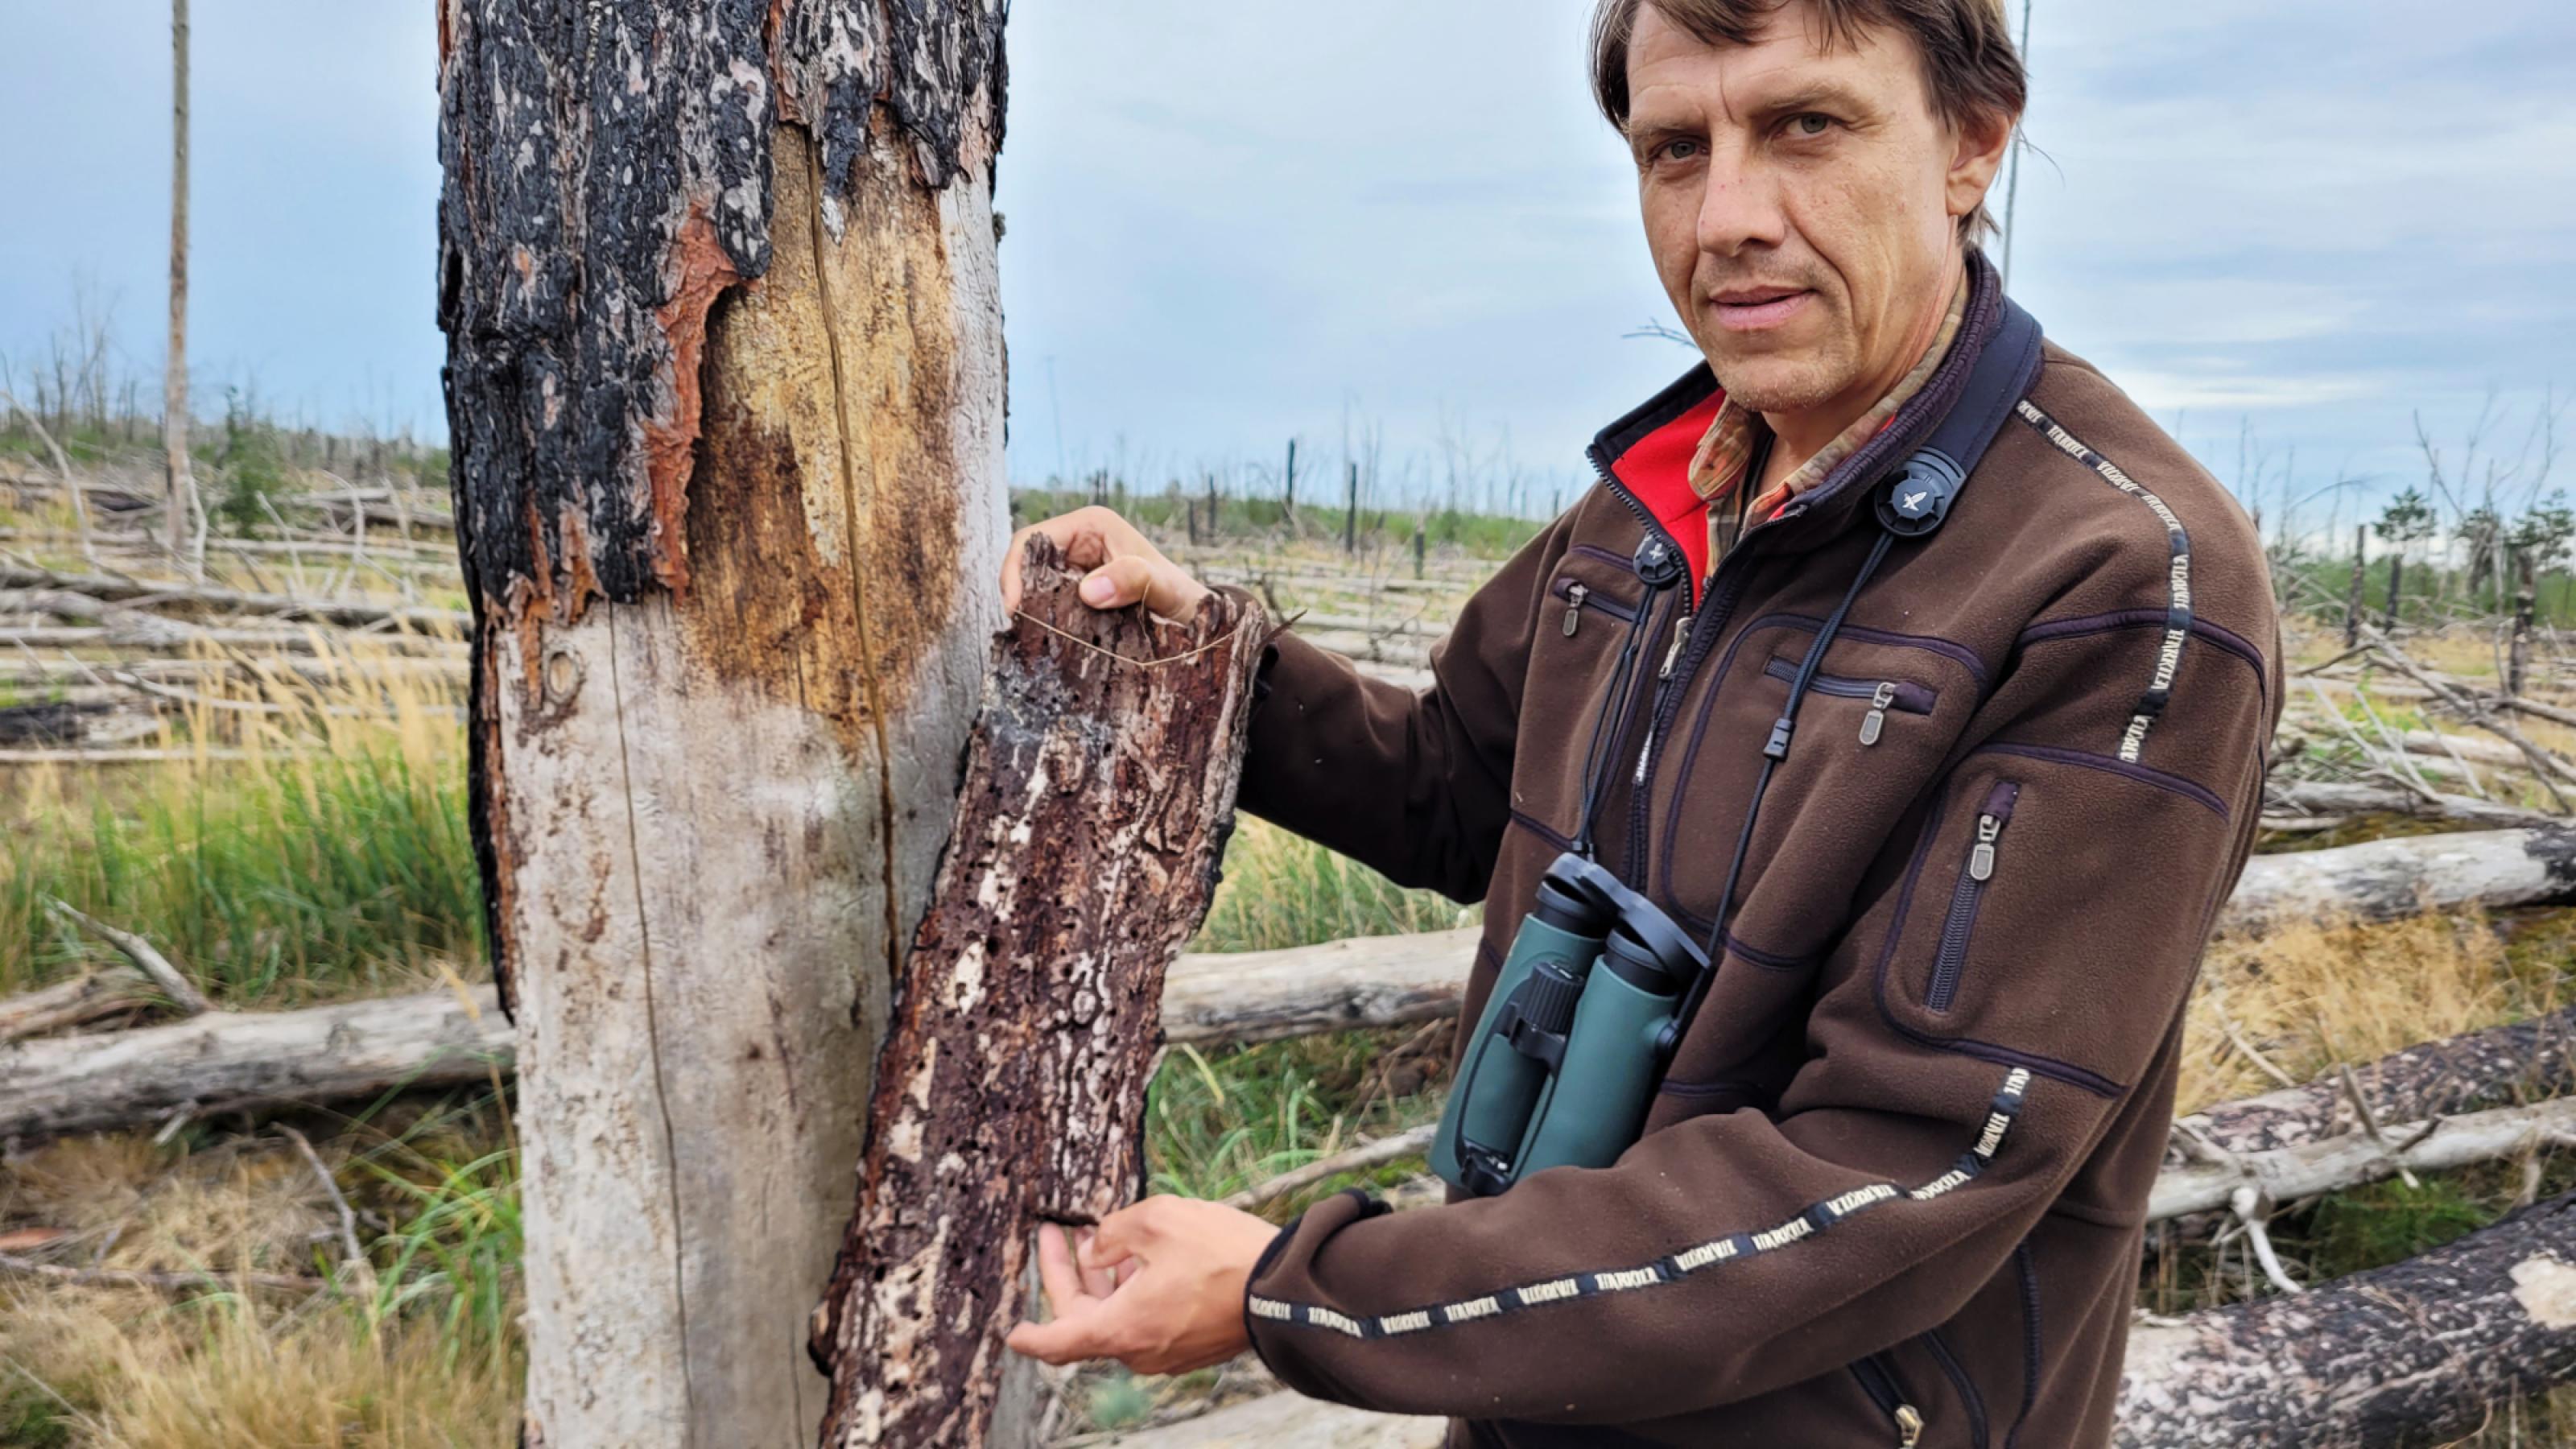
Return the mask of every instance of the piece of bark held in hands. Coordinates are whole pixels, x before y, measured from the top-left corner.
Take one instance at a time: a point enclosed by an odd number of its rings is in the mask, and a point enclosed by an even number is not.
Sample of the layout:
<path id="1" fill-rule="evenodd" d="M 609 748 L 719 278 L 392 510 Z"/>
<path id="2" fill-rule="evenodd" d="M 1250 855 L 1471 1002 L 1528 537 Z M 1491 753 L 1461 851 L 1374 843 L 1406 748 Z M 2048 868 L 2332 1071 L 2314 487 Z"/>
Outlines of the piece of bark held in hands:
<path id="1" fill-rule="evenodd" d="M 1141 610 L 1093 611 L 1077 599 L 1079 576 L 1042 537 L 1024 555 L 1022 614 L 997 638 L 946 858 L 904 970 L 895 1020 L 879 1058 L 855 1214 L 812 1331 L 811 1352 L 832 1383 L 821 1441 L 828 1446 L 974 1445 L 983 1442 L 1005 1356 L 1004 1337 L 1019 1318 L 1035 1224 L 1093 1222 L 1134 1199 L 1143 1175 L 1143 1111 L 1166 969 L 1204 917 L 1232 818 L 1257 667 L 1268 629 L 1259 607 L 1241 594 L 1213 594 L 1185 626 Z"/>

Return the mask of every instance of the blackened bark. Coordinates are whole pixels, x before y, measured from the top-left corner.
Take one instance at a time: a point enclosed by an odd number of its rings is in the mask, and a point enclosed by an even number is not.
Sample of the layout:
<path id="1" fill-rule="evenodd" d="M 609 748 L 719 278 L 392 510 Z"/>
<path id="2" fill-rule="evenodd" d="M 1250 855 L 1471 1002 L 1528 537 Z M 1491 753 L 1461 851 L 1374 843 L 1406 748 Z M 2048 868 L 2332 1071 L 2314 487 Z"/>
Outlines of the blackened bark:
<path id="1" fill-rule="evenodd" d="M 812 1334 L 812 1353 L 833 1382 L 822 1435 L 825 1445 L 956 1445 L 982 1441 L 1037 1222 L 1093 1222 L 1134 1198 L 1143 1176 L 1143 1106 L 1166 969 L 1204 915 L 1231 819 L 1264 624 L 1259 607 L 1240 595 L 1213 596 L 1188 626 L 1154 620 L 1139 609 L 1097 614 L 1076 599 L 1074 574 L 1041 538 L 1025 557 L 1023 615 L 997 641 L 940 882 L 906 965 L 896 1020 L 879 1060 L 857 1210 Z"/>
<path id="2" fill-rule="evenodd" d="M 451 344 L 444 374 L 459 550 L 478 635 L 470 705 L 469 805 L 495 968 L 508 1006 L 512 963 L 501 921 L 506 864 L 494 855 L 508 807 L 492 776 L 502 669 L 514 667 L 536 687 L 536 615 L 578 621 L 591 598 L 631 603 L 653 588 L 688 589 L 686 500 L 700 428 L 700 369 L 711 308 L 770 268 L 777 128 L 791 122 L 817 137 L 829 171 L 821 206 L 834 217 L 863 184 L 869 135 L 888 129 L 911 143 L 917 185 L 936 191 L 971 173 L 987 186 L 1001 137 L 1004 0 L 440 0 L 441 164 L 439 321 Z"/>
<path id="3" fill-rule="evenodd" d="M 2121 1449 L 2308 1449 L 2312 1446 L 2406 1446 L 2443 1444 L 2480 1426 L 2496 1406 L 2576 1376 L 2576 1196 L 2555 1199 L 2422 1256 L 2293 1297 L 2271 1298 L 2140 1326 L 2132 1332 L 2113 1439 Z"/>
<path id="4" fill-rule="evenodd" d="M 2533 1019 L 2412 1046 L 2352 1071 L 2375 1120 L 2384 1126 L 2423 1121 L 2560 1096 L 2576 1089 L 2576 1008 L 2567 1008 Z M 2313 1082 L 2223 1104 L 2181 1119 L 2186 1127 L 2215 1146 L 2232 1153 L 2261 1152 L 2339 1136 L 2365 1127 L 2340 1072 Z"/>

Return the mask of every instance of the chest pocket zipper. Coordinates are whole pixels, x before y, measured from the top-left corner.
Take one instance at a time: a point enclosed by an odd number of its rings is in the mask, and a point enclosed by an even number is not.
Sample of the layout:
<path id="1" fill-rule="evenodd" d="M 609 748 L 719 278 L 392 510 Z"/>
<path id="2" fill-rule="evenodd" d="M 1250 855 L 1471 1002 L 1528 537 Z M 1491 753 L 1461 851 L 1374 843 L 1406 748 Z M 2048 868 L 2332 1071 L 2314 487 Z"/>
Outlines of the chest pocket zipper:
<path id="1" fill-rule="evenodd" d="M 1598 593 L 1579 581 L 1563 578 L 1551 590 L 1556 596 L 1566 601 L 1567 607 L 1560 626 L 1563 637 L 1572 638 L 1578 634 L 1583 614 L 1587 608 L 1606 614 L 1624 623 L 1633 622 L 1636 612 L 1634 608 Z"/>
<path id="2" fill-rule="evenodd" d="M 1825 696 L 1866 700 L 1871 705 L 1860 726 L 1859 739 L 1863 746 L 1874 746 L 1882 736 L 1888 712 L 1928 716 L 1937 704 L 1938 693 L 1920 684 L 1894 681 L 1870 681 L 1819 674 L 1811 681 L 1810 691 Z M 1785 682 L 1794 682 L 1799 668 L 1797 661 L 1775 656 L 1764 666 L 1766 676 Z"/>
<path id="3" fill-rule="evenodd" d="M 1850 1370 L 1867 1395 L 1890 1420 L 1897 1433 L 1896 1449 L 1916 1449 L 1925 1428 L 1924 1418 L 1915 1406 L 1907 1402 L 1884 1355 L 1880 1354 L 1852 1362 Z"/>
<path id="4" fill-rule="evenodd" d="M 1924 1003 L 1930 1012 L 1947 1012 L 1953 1005 L 1966 961 L 1983 895 L 1999 866 L 2001 838 L 2012 817 L 2020 786 L 2012 781 L 1999 781 L 1991 788 L 1976 822 L 1976 832 L 1942 926 L 1937 955 Z"/>

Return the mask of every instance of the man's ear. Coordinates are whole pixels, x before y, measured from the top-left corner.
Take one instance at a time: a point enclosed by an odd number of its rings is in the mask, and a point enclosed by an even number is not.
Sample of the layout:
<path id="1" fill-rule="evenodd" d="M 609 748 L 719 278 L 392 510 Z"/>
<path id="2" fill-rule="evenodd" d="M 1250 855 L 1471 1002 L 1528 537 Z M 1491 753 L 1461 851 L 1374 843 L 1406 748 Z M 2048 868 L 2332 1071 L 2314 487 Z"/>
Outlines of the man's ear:
<path id="1" fill-rule="evenodd" d="M 2001 169 L 2014 135 L 2017 118 L 2000 114 L 1981 114 L 1965 120 L 1957 129 L 1954 149 L 1946 179 L 1946 210 L 1953 219 L 1966 217 L 1982 204 Z"/>

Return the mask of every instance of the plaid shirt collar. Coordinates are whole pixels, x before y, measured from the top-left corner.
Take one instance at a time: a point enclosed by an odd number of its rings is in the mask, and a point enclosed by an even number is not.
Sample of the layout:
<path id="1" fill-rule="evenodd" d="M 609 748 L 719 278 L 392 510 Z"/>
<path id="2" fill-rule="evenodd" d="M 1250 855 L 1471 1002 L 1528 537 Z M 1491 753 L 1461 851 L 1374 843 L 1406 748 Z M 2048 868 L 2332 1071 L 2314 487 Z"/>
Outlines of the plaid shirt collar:
<path id="1" fill-rule="evenodd" d="M 1710 569 L 1734 546 L 1749 518 L 1768 518 L 1791 500 L 1813 488 L 1893 419 L 1898 410 L 1921 390 L 1947 354 L 1963 322 L 1970 290 L 1964 266 L 1954 286 L 1943 322 L 1926 352 L 1886 396 L 1789 476 L 1745 505 L 1742 496 L 1750 467 L 1764 450 L 1770 431 L 1759 413 L 1726 400 L 1701 440 L 1689 467 L 1692 491 L 1707 502 Z"/>

